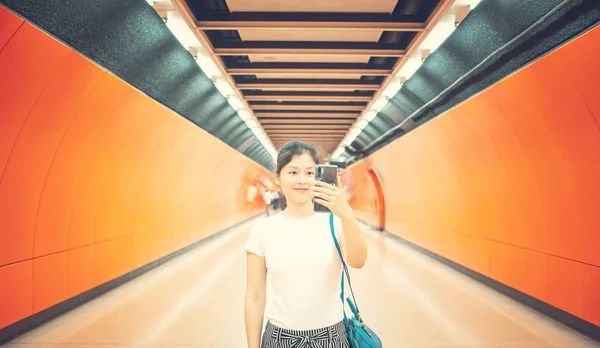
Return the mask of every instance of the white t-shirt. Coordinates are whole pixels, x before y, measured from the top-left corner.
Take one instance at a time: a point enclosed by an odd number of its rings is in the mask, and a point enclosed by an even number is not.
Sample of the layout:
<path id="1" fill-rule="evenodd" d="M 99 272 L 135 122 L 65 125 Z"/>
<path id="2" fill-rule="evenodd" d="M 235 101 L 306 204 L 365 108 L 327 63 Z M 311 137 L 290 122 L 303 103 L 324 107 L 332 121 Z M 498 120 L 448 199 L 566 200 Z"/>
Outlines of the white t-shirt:
<path id="1" fill-rule="evenodd" d="M 289 330 L 307 330 L 331 326 L 343 319 L 343 305 L 340 298 L 342 265 L 330 231 L 328 213 L 315 213 L 310 217 L 300 220 L 287 217 L 281 213 L 257 221 L 252 228 L 245 246 L 245 250 L 264 257 L 271 286 L 272 300 L 265 313 L 265 317 L 275 325 Z M 341 220 L 334 216 L 334 229 L 339 243 L 341 243 L 342 233 Z"/>

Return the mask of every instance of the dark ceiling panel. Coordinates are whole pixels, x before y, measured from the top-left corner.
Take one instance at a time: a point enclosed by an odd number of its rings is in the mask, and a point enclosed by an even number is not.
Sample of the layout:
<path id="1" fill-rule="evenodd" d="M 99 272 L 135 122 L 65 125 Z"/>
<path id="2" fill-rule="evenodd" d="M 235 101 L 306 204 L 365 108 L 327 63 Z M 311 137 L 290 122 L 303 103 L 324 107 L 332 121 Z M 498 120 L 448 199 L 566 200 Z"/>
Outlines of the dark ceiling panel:
<path id="1" fill-rule="evenodd" d="M 223 137 L 223 141 L 231 145 L 232 147 L 237 148 L 242 142 L 246 140 L 247 137 L 253 137 L 252 130 L 247 127 L 245 123 L 241 123 L 234 128 L 227 134 Z"/>

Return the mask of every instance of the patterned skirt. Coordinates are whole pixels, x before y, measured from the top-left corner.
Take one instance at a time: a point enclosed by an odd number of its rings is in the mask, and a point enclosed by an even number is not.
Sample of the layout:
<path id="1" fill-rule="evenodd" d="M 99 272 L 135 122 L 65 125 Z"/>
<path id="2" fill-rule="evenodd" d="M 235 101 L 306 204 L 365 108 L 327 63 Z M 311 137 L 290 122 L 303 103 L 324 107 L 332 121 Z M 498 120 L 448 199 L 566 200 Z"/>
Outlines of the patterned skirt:
<path id="1" fill-rule="evenodd" d="M 290 330 L 281 328 L 274 325 L 268 320 L 262 339 L 261 348 L 350 348 L 350 346 L 343 321 L 328 327 L 309 330 Z"/>

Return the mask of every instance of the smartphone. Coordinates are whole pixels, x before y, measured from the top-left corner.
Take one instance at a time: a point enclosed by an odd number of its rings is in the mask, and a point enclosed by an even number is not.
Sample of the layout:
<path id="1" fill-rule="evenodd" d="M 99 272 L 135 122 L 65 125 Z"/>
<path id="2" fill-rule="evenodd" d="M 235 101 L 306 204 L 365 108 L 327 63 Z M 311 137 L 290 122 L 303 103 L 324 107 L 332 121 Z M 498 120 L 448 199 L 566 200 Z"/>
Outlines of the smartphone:
<path id="1" fill-rule="evenodd" d="M 338 171 L 338 167 L 334 165 L 317 165 L 316 167 L 315 180 L 319 181 L 337 186 Z M 314 202 L 314 211 L 317 212 L 327 212 L 327 213 L 331 212 L 328 208 L 318 203 Z"/>

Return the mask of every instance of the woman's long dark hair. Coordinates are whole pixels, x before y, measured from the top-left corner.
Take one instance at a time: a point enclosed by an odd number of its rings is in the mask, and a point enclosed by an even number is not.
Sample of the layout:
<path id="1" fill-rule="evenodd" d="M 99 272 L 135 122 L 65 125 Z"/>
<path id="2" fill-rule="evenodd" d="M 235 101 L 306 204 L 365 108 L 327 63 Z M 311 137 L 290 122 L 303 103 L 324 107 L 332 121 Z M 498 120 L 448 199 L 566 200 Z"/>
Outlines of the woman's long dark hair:
<path id="1" fill-rule="evenodd" d="M 290 163 L 292 159 L 296 156 L 301 155 L 306 153 L 312 157 L 316 164 L 321 164 L 321 154 L 318 148 L 314 145 L 310 143 L 301 141 L 290 141 L 281 147 L 278 152 L 277 159 L 276 174 L 279 178 L 281 171 L 286 165 Z M 287 204 L 286 198 L 281 191 L 281 205 L 282 209 L 286 209 Z"/>

